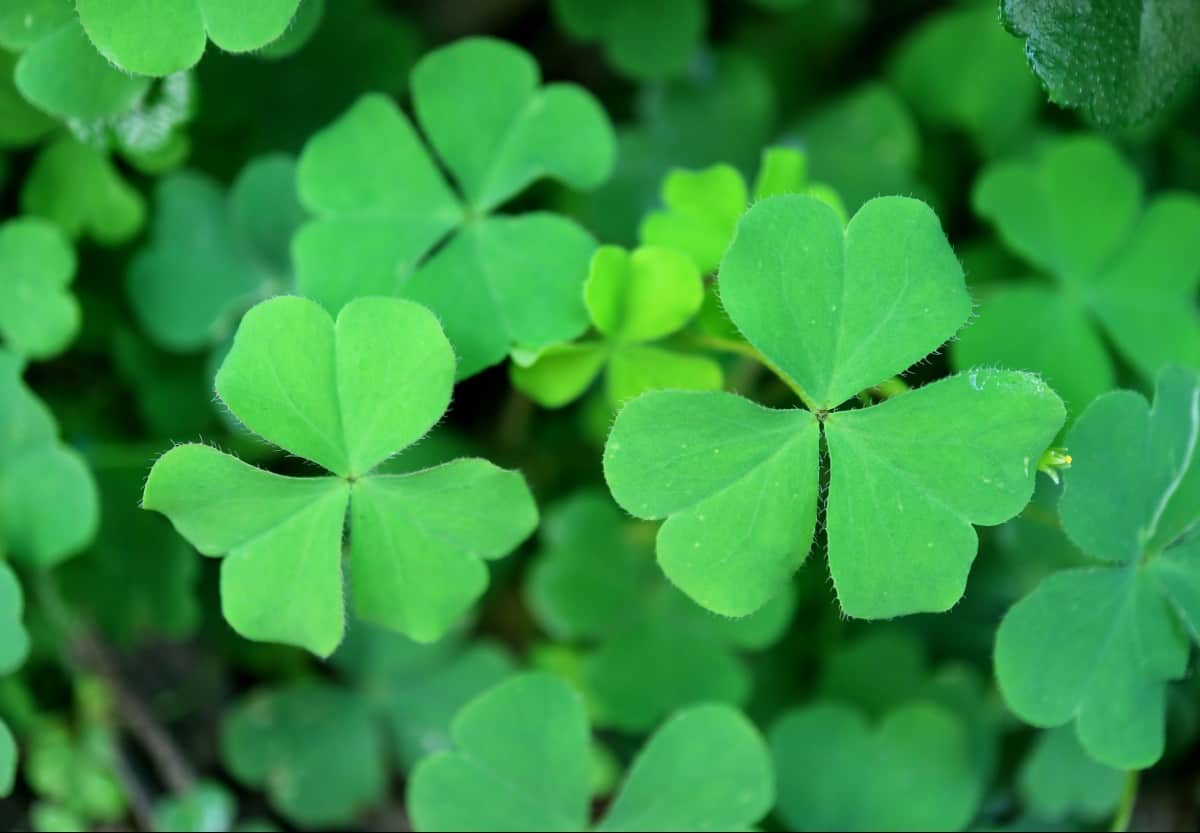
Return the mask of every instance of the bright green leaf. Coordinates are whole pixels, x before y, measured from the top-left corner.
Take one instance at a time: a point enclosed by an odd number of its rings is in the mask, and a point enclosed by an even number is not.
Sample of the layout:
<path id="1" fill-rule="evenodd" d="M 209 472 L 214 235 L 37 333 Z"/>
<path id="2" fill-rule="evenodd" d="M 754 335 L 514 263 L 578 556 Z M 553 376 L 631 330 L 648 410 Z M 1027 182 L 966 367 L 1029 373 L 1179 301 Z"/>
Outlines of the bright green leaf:
<path id="1" fill-rule="evenodd" d="M 51 358 L 64 350 L 79 332 L 81 315 L 78 303 L 68 289 L 75 276 L 76 260 L 74 251 L 59 229 L 42 219 L 20 218 L 0 225 L 0 333 L 8 350 L 35 359 Z"/>
<path id="2" fill-rule="evenodd" d="M 20 584 L 15 574 L 7 564 L 0 562 L 0 675 L 11 673 L 23 663 L 29 648 L 29 638 L 23 623 L 23 595 Z M 7 792 L 4 786 L 4 779 L 0 776 L 0 793 Z"/>

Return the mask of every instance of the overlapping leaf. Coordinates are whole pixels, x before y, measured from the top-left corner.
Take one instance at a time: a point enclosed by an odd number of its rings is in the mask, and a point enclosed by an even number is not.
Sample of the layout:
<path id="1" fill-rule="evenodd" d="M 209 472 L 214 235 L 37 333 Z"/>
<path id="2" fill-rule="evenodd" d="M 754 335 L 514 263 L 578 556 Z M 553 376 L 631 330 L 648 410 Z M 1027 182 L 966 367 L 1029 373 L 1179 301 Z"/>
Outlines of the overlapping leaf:
<path id="1" fill-rule="evenodd" d="M 621 73 L 638 80 L 655 80 L 679 75 L 685 70 L 701 46 L 707 23 L 707 7 L 703 0 L 664 0 L 650 5 L 634 0 L 555 0 L 552 6 L 559 24 L 571 35 L 580 39 L 598 41 L 603 47 L 609 62 Z"/>
<path id="2" fill-rule="evenodd" d="M 637 398 L 618 415 L 604 454 L 605 476 L 617 502 L 637 517 L 666 520 L 658 536 L 658 559 L 669 578 L 696 601 L 722 615 L 747 616 L 778 593 L 812 547 L 818 500 L 818 446 L 822 435 L 829 451 L 831 474 L 826 509 L 830 571 L 844 612 L 856 617 L 876 618 L 947 609 L 960 599 L 978 543 L 972 524 L 997 525 L 1017 513 L 1031 497 L 1038 458 L 1063 421 L 1063 405 L 1039 378 L 1019 372 L 980 370 L 948 378 L 863 410 L 831 410 L 935 350 L 964 323 L 971 311 L 960 268 L 933 212 L 920 201 L 897 197 L 872 199 L 844 228 L 833 208 L 809 196 L 779 196 L 760 201 L 744 216 L 719 272 L 721 300 L 736 326 L 815 410 L 770 410 L 733 394 L 659 391 Z"/>
<path id="3" fill-rule="evenodd" d="M 998 682 L 1008 704 L 1024 721 L 1049 728 L 1073 722 L 1080 744 L 1094 759 L 1117 769 L 1147 768 L 1163 754 L 1167 683 L 1186 673 L 1190 640 L 1200 639 L 1200 456 L 1200 373 L 1174 366 L 1159 373 L 1153 407 L 1139 394 L 1119 390 L 1096 399 L 1079 417 L 1066 439 L 1074 457 L 1059 509 L 1063 529 L 1084 553 L 1109 565 L 1066 570 L 1050 576 L 1008 612 L 997 633 L 995 662 Z"/>
<path id="4" fill-rule="evenodd" d="M 1053 281 L 1028 281 L 991 290 L 983 296 L 978 321 L 952 349 L 952 360 L 961 367 L 984 363 L 1039 371 L 1061 393 L 1074 414 L 1115 384 L 1116 364 L 1104 345 L 1111 344 L 1119 356 L 1148 380 L 1167 362 L 1200 367 L 1200 322 L 1194 301 L 1200 278 L 1200 252 L 1190 242 L 1200 236 L 1200 198 L 1183 192 L 1161 194 L 1146 202 L 1137 175 L 1109 144 L 1095 137 L 1073 137 L 1050 143 L 1035 160 L 998 163 L 986 169 L 974 188 L 973 200 L 977 212 L 993 223 L 1008 247 Z"/>
<path id="5" fill-rule="evenodd" d="M 414 69 L 411 81 L 415 112 L 425 140 L 395 105 L 381 96 L 365 96 L 338 121 L 312 138 L 302 154 L 299 171 L 300 200 L 317 218 L 300 230 L 294 244 L 298 288 L 334 312 L 354 296 L 396 293 L 427 305 L 440 317 L 459 357 L 460 379 L 500 361 L 514 345 L 534 349 L 571 340 L 587 326 L 580 292 L 594 244 L 589 234 L 568 219 L 547 212 L 493 217 L 493 211 L 540 178 L 551 177 L 575 187 L 591 187 L 605 180 L 613 164 L 613 139 L 608 121 L 597 102 L 580 88 L 556 83 L 539 88 L 538 67 L 526 53 L 500 41 L 473 37 L 428 54 Z M 454 178 L 456 189 L 446 182 L 425 144 L 426 139 Z"/>
<path id="6" fill-rule="evenodd" d="M 77 335 L 81 317 L 78 302 L 68 288 L 75 277 L 76 261 L 74 250 L 58 228 L 43 219 L 30 217 L 12 220 L 0 225 L 0 335 L 6 348 L 14 353 L 34 359 L 47 359 L 63 351 Z"/>
<path id="7" fill-rule="evenodd" d="M 264 439 L 333 473 L 322 477 L 286 477 L 258 469 L 205 445 L 181 445 L 159 457 L 148 478 L 143 505 L 166 514 L 184 536 L 204 555 L 228 555 L 222 567 L 222 606 L 230 625 L 247 638 L 290 643 L 327 656 L 341 640 L 344 626 L 342 531 L 349 512 L 348 586 L 355 610 L 362 619 L 390 627 L 421 641 L 437 640 L 484 591 L 488 571 L 481 561 L 506 555 L 536 526 L 536 508 L 521 476 L 478 459 L 464 459 L 405 476 L 372 473 L 382 461 L 420 439 L 447 409 L 453 382 L 455 356 L 431 312 L 400 298 L 361 298 L 346 305 L 335 320 L 317 303 L 290 295 L 263 302 L 246 314 L 215 382 L 218 395 L 240 421 Z"/>
<path id="8" fill-rule="evenodd" d="M 408 808 L 417 830 L 589 830 L 590 767 L 588 727 L 582 703 L 566 684 L 546 674 L 531 673 L 512 678 L 471 702 L 459 713 L 452 728 L 455 749 L 425 758 L 415 771 L 409 785 Z M 746 829 L 755 824 L 773 804 L 774 786 L 767 748 L 751 723 L 732 708 L 708 704 L 678 712 L 654 734 L 639 753 L 613 803 L 592 830 L 684 831 Z"/>
<path id="9" fill-rule="evenodd" d="M 65 138 L 50 145 L 41 152 L 25 180 L 21 193 L 21 206 L 26 213 L 53 221 L 73 240 L 86 235 L 102 245 L 115 246 L 129 241 L 142 227 L 145 217 L 145 205 L 140 193 L 124 179 L 106 155 L 73 139 Z"/>

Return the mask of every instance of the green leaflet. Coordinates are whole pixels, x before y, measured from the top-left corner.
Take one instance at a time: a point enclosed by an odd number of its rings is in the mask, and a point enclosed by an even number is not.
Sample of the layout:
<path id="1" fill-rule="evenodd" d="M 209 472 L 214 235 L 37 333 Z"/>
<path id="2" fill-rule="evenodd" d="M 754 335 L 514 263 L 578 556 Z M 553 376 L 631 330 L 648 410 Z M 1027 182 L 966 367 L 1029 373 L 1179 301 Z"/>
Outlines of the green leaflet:
<path id="1" fill-rule="evenodd" d="M 758 202 L 742 220 L 719 272 L 721 301 L 741 332 L 816 411 L 768 409 L 725 393 L 651 392 L 632 402 L 618 415 L 604 452 L 605 476 L 616 501 L 638 518 L 666 519 L 658 535 L 658 559 L 669 579 L 700 604 L 726 616 L 747 616 L 776 594 L 802 562 L 812 544 L 818 500 L 818 444 L 822 435 L 828 448 L 832 475 L 826 504 L 830 571 L 843 609 L 851 617 L 878 618 L 949 609 L 960 597 L 978 544 L 972 524 L 995 525 L 1017 514 L 1031 496 L 1039 457 L 1063 421 L 1062 403 L 1036 376 L 982 369 L 934 383 L 874 407 L 836 412 L 832 409 L 932 352 L 961 326 L 971 311 L 960 268 L 931 209 L 916 200 L 894 197 L 871 200 L 843 227 L 832 207 L 810 196 L 777 196 Z"/>
<path id="2" fill-rule="evenodd" d="M 37 360 L 50 358 L 65 350 L 78 333 L 81 317 L 78 302 L 68 289 L 75 276 L 76 258 L 69 242 L 55 226 L 41 219 L 30 217 L 11 220 L 0 225 L 0 333 L 6 348 L 14 353 Z"/>
<path id="3" fill-rule="evenodd" d="M 984 170 L 972 193 L 976 212 L 993 223 L 1007 246 L 1053 280 L 1052 284 L 1028 283 L 998 287 L 984 294 L 978 326 L 967 329 L 950 353 L 958 368 L 983 363 L 1040 371 L 1063 394 L 1073 414 L 1114 384 L 1115 365 L 1102 345 L 1105 340 L 1147 380 L 1168 362 L 1200 367 L 1200 331 L 1193 300 L 1200 281 L 1200 256 L 1189 242 L 1200 234 L 1200 199 L 1182 192 L 1162 194 L 1145 203 L 1137 174 L 1105 140 L 1081 135 L 1054 141 L 1033 161 L 1000 162 Z"/>
<path id="4" fill-rule="evenodd" d="M 621 73 L 635 79 L 652 80 L 676 76 L 682 73 L 692 61 L 702 43 L 707 23 L 707 7 L 703 0 L 662 0 L 653 4 L 642 3 L 637 0 L 554 0 L 552 7 L 559 23 L 571 36 L 584 40 L 596 40 L 602 44 L 609 62 Z"/>
<path id="5" fill-rule="evenodd" d="M 978 808 L 980 793 L 970 755 L 968 732 L 950 711 L 929 702 L 916 702 L 891 710 L 873 727 L 860 713 L 843 705 L 820 703 L 788 712 L 775 723 L 768 736 L 779 783 L 778 812 L 791 829 L 803 831 L 847 830 L 965 830 Z"/>
<path id="6" fill-rule="evenodd" d="M 1114 564 L 1063 571 L 1050 576 L 1006 614 L 997 634 L 995 659 L 998 682 L 1008 704 L 1023 720 L 1048 728 L 1072 722 L 1082 747 L 1097 761 L 1118 769 L 1145 768 L 1156 762 L 1163 753 L 1166 686 L 1186 672 L 1190 638 L 1200 635 L 1200 553 L 1194 533 L 1200 518 L 1200 470 L 1195 449 L 1200 441 L 1200 375 L 1177 366 L 1159 373 L 1153 409 L 1140 395 L 1120 390 L 1100 397 L 1081 414 L 1066 439 L 1074 459 L 1058 509 L 1065 532 L 1088 556 Z"/>
<path id="7" fill-rule="evenodd" d="M 1114 126 L 1138 123 L 1164 108 L 1180 84 L 1200 68 L 1200 9 L 1188 0 L 1115 0 L 1082 8 L 1066 0 L 1003 0 L 1001 7 L 1004 23 L 1013 33 L 1025 39 L 1026 54 L 1030 64 L 1043 83 L 1051 100 L 1062 106 L 1082 110 L 1087 117 L 1100 125 Z"/>
<path id="8" fill-rule="evenodd" d="M 140 193 L 124 179 L 106 155 L 73 139 L 64 138 L 41 151 L 21 190 L 21 207 L 27 213 L 54 221 L 72 240 L 86 235 L 102 245 L 113 246 L 128 242 L 142 227 L 145 217 L 145 205 Z"/>
<path id="9" fill-rule="evenodd" d="M 54 121 L 24 99 L 15 86 L 14 73 L 17 56 L 3 50 L 3 44 L 0 42 L 0 148 L 16 148 L 33 144 L 54 128 Z"/>
<path id="10" fill-rule="evenodd" d="M 766 648 L 780 637 L 790 622 L 795 604 L 792 594 L 781 594 L 759 613 L 744 620 L 727 620 L 700 608 L 665 581 L 653 564 L 650 529 L 624 522 L 617 508 L 606 495 L 585 491 L 570 496 L 547 512 L 543 530 L 543 546 L 526 581 L 525 593 L 536 620 L 555 639 L 578 647 L 581 666 L 580 684 L 594 723 L 633 732 L 648 731 L 676 709 L 705 702 L 745 703 L 753 678 L 742 654 Z"/>
<path id="11" fill-rule="evenodd" d="M 370 711 L 361 699 L 328 684 L 312 680 L 302 680 L 280 688 L 260 691 L 243 700 L 224 720 L 221 733 L 221 757 L 231 774 L 246 787 L 264 790 L 273 809 L 300 826 L 315 828 L 348 825 L 366 808 L 376 803 L 385 794 L 386 778 L 384 750 Z"/>
<path id="12" fill-rule="evenodd" d="M 163 799 L 156 805 L 154 813 L 157 829 L 191 833 L 222 833 L 231 829 L 234 821 L 236 806 L 234 798 L 225 788 L 214 782 L 200 781 L 195 784 L 184 794 Z"/>
<path id="13" fill-rule="evenodd" d="M 536 526 L 537 510 L 521 476 L 477 459 L 464 459 L 404 476 L 372 473 L 382 461 L 420 439 L 445 412 L 453 384 L 454 356 L 436 320 L 425 308 L 400 299 L 364 298 L 345 305 L 335 321 L 315 302 L 289 295 L 263 302 L 246 314 L 215 381 L 219 397 L 248 429 L 292 454 L 313 461 L 337 476 L 298 478 L 268 473 L 204 445 L 179 445 L 157 460 L 146 483 L 143 506 L 166 514 L 180 533 L 205 555 L 228 555 L 221 573 L 223 612 L 235 630 L 248 638 L 297 644 L 325 657 L 341 642 L 344 624 L 342 530 L 349 512 L 349 588 L 357 615 L 425 642 L 439 638 L 484 591 L 488 573 L 479 560 L 503 557 Z"/>
<path id="14" fill-rule="evenodd" d="M 94 536 L 98 522 L 98 498 L 95 484 L 82 456 L 59 440 L 57 424 L 46 406 L 31 393 L 21 379 L 19 362 L 10 354 L 0 350 L 0 530 L 5 551 L 14 558 L 34 566 L 50 566 L 74 555 L 84 548 Z"/>
<path id="15" fill-rule="evenodd" d="M 10 674 L 23 663 L 29 648 L 29 637 L 22 622 L 24 601 L 20 584 L 15 574 L 7 564 L 0 562 L 0 675 Z M 4 780 L 0 777 L 0 787 Z"/>
<path id="16" fill-rule="evenodd" d="M 36 794 L 74 821 L 75 829 L 85 829 L 104 823 L 115 823 L 125 815 L 126 800 L 114 768 L 114 739 L 109 729 L 94 720 L 85 722 L 81 728 L 73 732 L 62 720 L 50 718 L 38 722 L 33 728 L 28 739 L 27 761 L 23 766 L 22 776 Z"/>
<path id="17" fill-rule="evenodd" d="M 0 796 L 8 796 L 11 792 L 15 779 L 17 764 L 17 750 L 15 741 L 6 723 L 0 719 Z"/>
<path id="18" fill-rule="evenodd" d="M 129 73 L 160 77 L 191 67 L 199 61 L 208 40 L 227 52 L 245 52 L 265 46 L 282 36 L 302 0 L 260 0 L 252 4 L 230 0 L 77 0 L 79 19 L 91 40 L 104 57 Z"/>
<path id="19" fill-rule="evenodd" d="M 205 175 L 187 170 L 167 175 L 158 184 L 150 243 L 132 259 L 125 286 L 132 306 L 147 334 L 163 347 L 176 351 L 190 351 L 226 342 L 243 310 L 259 300 L 285 290 L 291 283 L 290 237 L 302 221 L 302 213 L 294 195 L 296 163 L 289 157 L 277 154 L 254 159 L 242 170 L 227 195 Z"/>
<path id="20" fill-rule="evenodd" d="M 1110 818 L 1118 807 L 1127 776 L 1119 770 L 1105 766 L 1088 757 L 1069 727 L 1041 732 L 1019 772 L 1018 788 L 1027 809 L 1036 816 L 1051 821 L 1066 821 L 1074 819 L 1095 824 Z"/>
<path id="21" fill-rule="evenodd" d="M 538 179 L 550 177 L 579 188 L 596 186 L 609 175 L 614 155 L 611 127 L 596 101 L 578 87 L 556 84 L 539 87 L 538 67 L 523 51 L 496 40 L 472 37 L 428 54 L 413 70 L 411 81 L 415 112 L 425 137 L 454 178 L 453 190 L 408 119 L 382 96 L 364 96 L 345 115 L 307 142 L 298 172 L 301 203 L 317 217 L 300 230 L 294 243 L 298 288 L 334 312 L 352 298 L 366 294 L 398 294 L 426 304 L 440 317 L 459 356 L 458 375 L 462 379 L 498 362 L 514 347 L 537 349 L 575 338 L 587 324 L 579 292 L 595 242 L 580 226 L 556 214 L 489 215 Z M 451 235 L 434 255 L 429 251 L 447 235 Z"/>
<path id="22" fill-rule="evenodd" d="M 527 360 L 518 353 L 509 369 L 512 383 L 545 407 L 561 407 L 583 394 L 599 373 L 604 373 L 608 401 L 614 408 L 648 390 L 663 388 L 707 390 L 721 388 L 723 376 L 720 366 L 709 358 L 648 345 L 683 328 L 700 308 L 705 293 L 701 277 L 687 255 L 674 249 L 647 245 L 630 252 L 615 246 L 602 246 L 593 255 L 584 292 L 585 305 L 599 338 L 553 346 Z"/>
<path id="23" fill-rule="evenodd" d="M 431 755 L 419 764 L 409 784 L 408 807 L 417 830 L 583 830 L 589 828 L 590 758 L 587 722 L 581 702 L 566 684 L 546 674 L 529 673 L 508 680 L 471 702 L 457 715 L 452 728 L 454 750 Z M 734 709 L 711 704 L 678 712 L 649 739 L 635 760 L 621 788 L 596 830 L 660 830 L 745 829 L 755 824 L 771 806 L 774 793 L 770 762 L 765 745 L 752 725 Z"/>

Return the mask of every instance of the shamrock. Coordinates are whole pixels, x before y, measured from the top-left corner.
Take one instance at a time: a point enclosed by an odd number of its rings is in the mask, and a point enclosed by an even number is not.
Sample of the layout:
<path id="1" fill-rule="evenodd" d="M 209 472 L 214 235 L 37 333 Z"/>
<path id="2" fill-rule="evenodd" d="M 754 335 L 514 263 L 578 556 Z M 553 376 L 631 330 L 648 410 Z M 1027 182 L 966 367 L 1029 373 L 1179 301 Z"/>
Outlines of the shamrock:
<path id="1" fill-rule="evenodd" d="M 141 229 L 145 216 L 145 206 L 141 194 L 123 178 L 107 155 L 71 138 L 64 138 L 46 147 L 39 155 L 21 189 L 21 206 L 26 213 L 52 220 L 73 240 L 86 234 L 98 243 L 111 246 L 127 242 Z"/>
<path id="2" fill-rule="evenodd" d="M 831 470 L 825 509 L 830 572 L 843 610 L 852 617 L 879 618 L 949 609 L 961 596 L 978 541 L 972 524 L 995 525 L 1015 515 L 1030 499 L 1040 455 L 1065 419 L 1062 403 L 1037 377 L 1019 372 L 982 369 L 944 379 L 870 407 L 853 410 L 834 409 L 930 353 L 959 329 L 971 312 L 961 269 L 932 210 L 917 200 L 893 196 L 870 200 L 844 227 L 833 208 L 811 196 L 783 195 L 760 201 L 743 217 L 718 273 L 721 298 L 732 322 L 808 406 L 809 410 L 769 410 L 737 395 L 720 392 L 654 391 L 635 399 L 618 414 L 604 452 L 604 474 L 616 501 L 638 518 L 667 520 L 658 533 L 658 560 L 669 579 L 700 604 L 722 615 L 745 616 L 775 596 L 804 559 L 812 543 L 820 493 L 818 447 L 823 438 Z"/>
<path id="3" fill-rule="evenodd" d="M 97 489 L 82 456 L 59 441 L 57 426 L 49 410 L 22 382 L 19 363 L 14 356 L 0 350 L 0 545 L 14 558 L 36 566 L 51 566 L 75 554 L 89 543 L 98 526 Z"/>
<path id="4" fill-rule="evenodd" d="M 581 40 L 599 41 L 604 48 L 609 63 L 622 74 L 638 80 L 656 80 L 680 75 L 693 59 L 702 43 L 707 23 L 707 8 L 703 0 L 660 0 L 652 5 L 633 0 L 554 0 L 552 7 L 557 21 L 568 34 Z"/>
<path id="5" fill-rule="evenodd" d="M 1044 84 L 1051 100 L 1062 106 L 1082 110 L 1092 120 L 1107 127 L 1142 122 L 1165 106 L 1179 86 L 1200 67 L 1200 8 L 1191 0 L 1119 0 L 1082 6 L 1070 0 L 1001 0 L 1002 19 L 1009 30 L 1025 39 L 1025 51 L 1031 67 Z"/>
<path id="6" fill-rule="evenodd" d="M 366 703 L 353 693 L 316 680 L 301 680 L 280 688 L 258 691 L 241 701 L 226 717 L 221 728 L 221 755 L 226 767 L 246 788 L 264 790 L 272 807 L 283 816 L 306 828 L 348 825 L 364 809 L 376 803 L 385 794 L 386 770 L 382 741 Z"/>
<path id="7" fill-rule="evenodd" d="M 583 704 L 565 683 L 545 673 L 528 673 L 507 680 L 471 702 L 457 715 L 451 730 L 455 749 L 430 756 L 418 765 L 409 783 L 408 808 L 417 829 L 429 831 L 472 830 L 588 830 L 592 756 Z M 774 802 L 773 778 L 766 746 L 748 719 L 725 705 L 701 705 L 677 713 L 650 738 L 633 763 L 623 785 L 595 830 L 683 831 L 748 829 L 763 817 Z"/>
<path id="8" fill-rule="evenodd" d="M 722 369 L 714 360 L 648 344 L 680 330 L 700 308 L 705 292 L 700 274 L 686 254 L 673 249 L 648 245 L 629 252 L 617 246 L 603 246 L 594 253 L 583 293 L 589 316 L 600 337 L 550 347 L 528 358 L 515 354 L 510 373 L 513 384 L 545 407 L 560 407 L 579 397 L 603 370 L 609 403 L 616 407 L 648 390 L 666 387 L 697 390 L 721 389 Z"/>
<path id="9" fill-rule="evenodd" d="M 892 709 L 874 726 L 857 710 L 838 703 L 818 703 L 788 712 L 775 723 L 768 736 L 779 784 L 779 814 L 793 831 L 854 830 L 964 830 L 978 809 L 982 793 L 971 758 L 970 739 L 964 726 L 949 710 L 929 702 L 915 702 Z"/>
<path id="10" fill-rule="evenodd" d="M 704 701 L 743 704 L 750 695 L 752 675 L 741 653 L 764 649 L 780 638 L 791 620 L 795 602 L 791 594 L 781 594 L 754 616 L 732 621 L 703 610 L 665 581 L 654 567 L 648 529 L 626 523 L 607 495 L 587 491 L 571 496 L 548 512 L 543 529 L 544 545 L 526 582 L 526 595 L 536 619 L 554 639 L 580 646 L 582 667 L 579 681 L 597 724 L 632 731 L 647 731 L 676 709 Z"/>
<path id="11" fill-rule="evenodd" d="M 429 306 L 442 321 L 459 357 L 458 376 L 464 378 L 502 360 L 512 346 L 534 350 L 573 339 L 587 326 L 581 290 L 595 242 L 578 224 L 558 215 L 538 212 L 512 216 L 493 216 L 493 211 L 542 177 L 553 177 L 576 187 L 591 187 L 605 180 L 613 164 L 613 137 L 605 113 L 589 94 L 572 85 L 554 84 L 539 89 L 538 65 L 520 49 L 496 40 L 472 37 L 430 53 L 415 66 L 411 81 L 415 112 L 425 136 L 457 182 L 455 193 L 409 121 L 391 101 L 379 95 L 366 95 L 335 123 L 317 134 L 304 146 L 297 179 L 302 204 L 317 217 L 299 231 L 294 243 L 298 289 L 335 312 L 347 301 L 363 294 L 398 294 Z"/>
<path id="12" fill-rule="evenodd" d="M 79 304 L 68 288 L 74 277 L 76 266 L 75 253 L 59 229 L 47 221 L 31 217 L 12 220 L 0 225 L 0 333 L 7 348 L 15 353 L 35 359 L 51 358 L 64 350 L 77 335 L 80 325 Z"/>
<path id="13" fill-rule="evenodd" d="M 996 287 L 984 295 L 978 322 L 955 344 L 950 357 L 958 368 L 982 362 L 1037 370 L 1062 393 L 1072 413 L 1115 385 L 1116 364 L 1104 344 L 1111 343 L 1117 354 L 1148 380 L 1164 365 L 1175 361 L 1200 368 L 1200 329 L 1193 300 L 1200 281 L 1200 251 L 1192 242 L 1200 237 L 1200 198 L 1184 193 L 1163 194 L 1144 205 L 1142 187 L 1134 171 L 1104 139 L 1075 136 L 1050 143 L 1035 160 L 998 163 L 986 169 L 973 190 L 975 211 L 993 223 L 1006 245 L 1053 281 L 1028 281 Z"/>
<path id="14" fill-rule="evenodd" d="M 246 638 L 295 644 L 327 657 L 342 639 L 345 615 L 342 587 L 342 531 L 349 511 L 349 588 L 356 612 L 364 620 L 391 627 L 423 642 L 438 639 L 484 590 L 488 572 L 479 559 L 501 558 L 536 526 L 536 508 L 522 477 L 479 459 L 463 459 L 409 475 L 373 474 L 376 465 L 421 438 L 446 410 L 453 384 L 454 355 L 435 317 L 423 307 L 401 299 L 363 298 L 346 305 L 335 320 L 317 303 L 290 295 L 263 301 L 246 314 L 215 380 L 218 397 L 248 429 L 287 451 L 326 468 L 334 476 L 297 478 L 262 471 L 206 445 L 191 444 L 174 447 L 155 462 L 146 484 L 143 507 L 162 512 L 202 554 L 227 556 L 222 568 L 221 595 L 225 619 Z"/>
<path id="15" fill-rule="evenodd" d="M 160 345 L 174 351 L 189 351 L 225 343 L 242 312 L 256 301 L 287 289 L 291 283 L 290 238 L 301 221 L 301 210 L 294 195 L 295 162 L 285 155 L 276 154 L 253 159 L 239 174 L 227 194 L 205 174 L 186 170 L 166 176 L 158 183 L 150 244 L 134 257 L 127 275 L 127 290 L 131 305 L 149 336 Z"/>
<path id="16" fill-rule="evenodd" d="M 249 3 L 238 0 L 168 0 L 131 6 L 127 0 L 76 0 L 79 21 L 97 50 L 108 60 L 129 73 L 147 76 L 164 76 L 194 66 L 203 54 L 208 40 L 227 52 L 246 52 L 260 48 L 280 38 L 297 12 L 302 0 L 259 0 Z"/>
<path id="17" fill-rule="evenodd" d="M 702 274 L 709 274 L 715 270 L 733 238 L 736 225 L 750 201 L 745 179 L 737 169 L 727 164 L 720 164 L 696 171 L 673 169 L 662 181 L 661 198 L 665 208 L 647 215 L 640 227 L 639 236 L 643 243 L 673 247 L 689 254 Z M 755 201 L 778 194 L 804 193 L 826 200 L 841 216 L 845 213 L 837 194 L 827 186 L 808 183 L 808 162 L 805 154 L 793 148 L 774 147 L 764 150 L 753 192 Z"/>
<path id="18" fill-rule="evenodd" d="M 1066 479 L 1058 513 L 1065 532 L 1085 554 L 1108 565 L 1065 570 L 1051 575 L 1006 614 L 996 636 L 995 665 L 1000 689 L 1010 707 L 1026 722 L 1047 728 L 1073 722 L 1081 746 L 1099 762 L 1118 769 L 1145 768 L 1156 762 L 1163 753 L 1167 682 L 1182 677 L 1188 665 L 1189 638 L 1200 639 L 1200 475 L 1200 372 L 1171 366 L 1159 373 L 1153 407 L 1138 393 L 1115 390 L 1096 399 L 1083 411 L 1066 437 L 1074 459 Z"/>

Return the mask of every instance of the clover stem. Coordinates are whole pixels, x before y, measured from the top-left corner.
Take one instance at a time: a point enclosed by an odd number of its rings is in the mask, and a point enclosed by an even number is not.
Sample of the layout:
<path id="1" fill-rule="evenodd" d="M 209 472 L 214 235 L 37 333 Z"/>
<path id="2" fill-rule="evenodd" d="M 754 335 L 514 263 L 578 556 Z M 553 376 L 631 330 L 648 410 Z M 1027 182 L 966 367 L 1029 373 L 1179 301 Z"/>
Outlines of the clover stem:
<path id="1" fill-rule="evenodd" d="M 691 343 L 698 347 L 745 356 L 761 364 L 769 370 L 795 394 L 806 408 L 815 414 L 820 413 L 821 410 L 799 384 L 792 379 L 768 358 L 747 342 L 707 335 L 695 335 L 690 337 Z"/>
<path id="2" fill-rule="evenodd" d="M 1137 770 L 1131 770 L 1127 775 L 1120 803 L 1109 830 L 1115 833 L 1123 833 L 1128 830 L 1136 801 L 1138 789 L 1139 774 Z"/>

